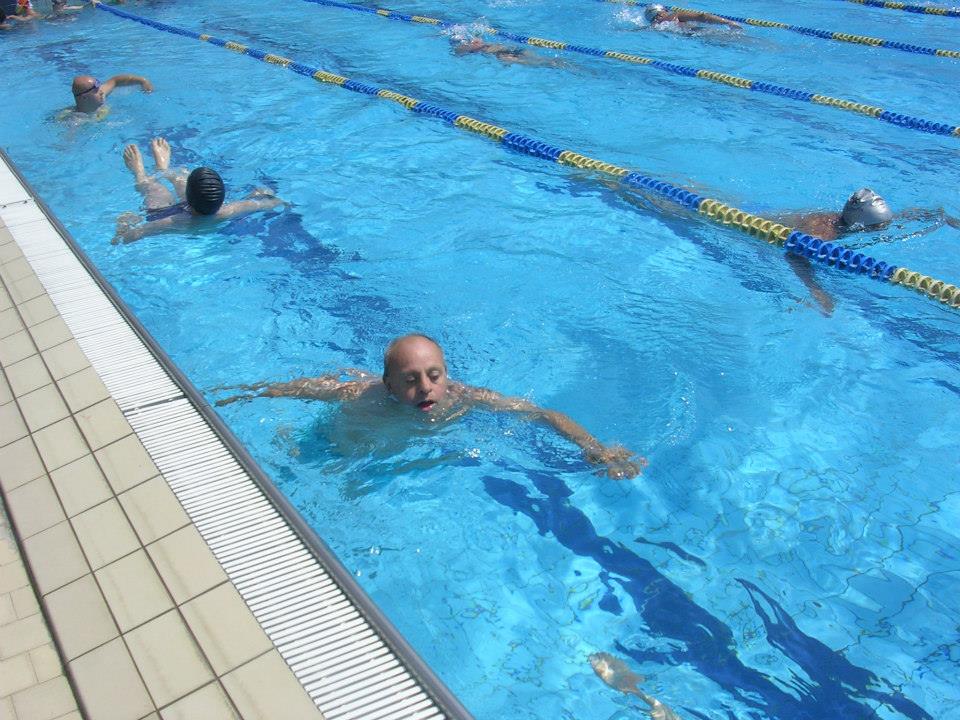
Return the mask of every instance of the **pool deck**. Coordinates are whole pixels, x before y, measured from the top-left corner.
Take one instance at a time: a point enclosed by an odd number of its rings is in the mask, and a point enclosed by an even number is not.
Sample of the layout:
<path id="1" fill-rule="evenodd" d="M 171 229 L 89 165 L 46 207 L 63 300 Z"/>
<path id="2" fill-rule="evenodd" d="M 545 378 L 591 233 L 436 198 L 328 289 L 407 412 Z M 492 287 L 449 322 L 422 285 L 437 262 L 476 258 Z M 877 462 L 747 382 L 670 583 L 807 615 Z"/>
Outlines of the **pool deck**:
<path id="1" fill-rule="evenodd" d="M 125 315 L 95 281 L 68 244 L 65 232 L 0 156 L 0 489 L 0 720 L 187 718 L 284 720 L 288 718 L 470 718 L 420 662 L 356 587 L 329 565 L 279 500 L 255 481 L 236 449 L 224 444 L 215 420 L 197 413 L 197 401 Z"/>

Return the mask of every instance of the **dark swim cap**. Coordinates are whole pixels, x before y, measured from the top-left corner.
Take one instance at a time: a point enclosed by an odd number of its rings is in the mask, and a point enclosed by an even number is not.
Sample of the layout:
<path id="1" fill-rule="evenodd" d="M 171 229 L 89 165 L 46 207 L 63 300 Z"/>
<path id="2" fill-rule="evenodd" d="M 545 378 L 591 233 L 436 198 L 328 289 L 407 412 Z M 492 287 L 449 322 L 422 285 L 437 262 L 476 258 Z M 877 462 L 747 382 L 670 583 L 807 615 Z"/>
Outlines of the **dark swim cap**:
<path id="1" fill-rule="evenodd" d="M 0 24 L 4 23 L 6 20 L 7 15 L 3 9 L 4 8 L 0 8 Z"/>
<path id="2" fill-rule="evenodd" d="M 225 193 L 224 184 L 219 174 L 210 168 L 206 167 L 200 167 L 193 170 L 188 177 L 186 189 L 186 199 L 191 208 L 201 215 L 213 215 L 219 210 L 224 201 Z"/>

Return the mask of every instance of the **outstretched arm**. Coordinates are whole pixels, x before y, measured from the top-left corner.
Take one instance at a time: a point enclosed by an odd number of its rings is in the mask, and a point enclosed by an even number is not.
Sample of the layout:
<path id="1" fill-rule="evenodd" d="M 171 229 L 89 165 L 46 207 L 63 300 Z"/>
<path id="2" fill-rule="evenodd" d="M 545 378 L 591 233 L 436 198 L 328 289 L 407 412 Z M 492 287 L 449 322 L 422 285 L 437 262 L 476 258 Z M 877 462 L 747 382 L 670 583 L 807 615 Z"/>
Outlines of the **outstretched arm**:
<path id="1" fill-rule="evenodd" d="M 354 380 L 344 381 L 340 379 L 341 375 L 348 374 L 363 378 L 367 374 L 351 369 L 347 369 L 339 372 L 311 378 L 304 377 L 287 382 L 278 382 L 272 383 L 264 382 L 247 385 L 221 386 L 212 390 L 216 391 L 229 389 L 246 391 L 240 394 L 216 401 L 218 407 L 238 401 L 245 401 L 258 397 L 285 397 L 331 401 L 356 399 L 374 384 L 368 380 Z"/>
<path id="2" fill-rule="evenodd" d="M 680 21 L 690 21 L 725 25 L 730 27 L 739 29 L 741 26 L 737 23 L 707 12 L 687 10 L 679 10 L 674 12 Z"/>
<path id="3" fill-rule="evenodd" d="M 647 462 L 644 458 L 638 458 L 636 462 L 631 459 L 635 454 L 620 445 L 605 446 L 579 424 L 563 413 L 542 408 L 522 398 L 508 397 L 484 388 L 466 387 L 466 398 L 472 403 L 485 406 L 492 410 L 514 412 L 529 420 L 545 423 L 561 435 L 575 443 L 582 449 L 585 459 L 592 464 L 606 465 L 606 472 L 609 477 L 616 479 L 632 478 L 641 473 Z"/>
<path id="4" fill-rule="evenodd" d="M 931 221 L 942 221 L 948 225 L 956 229 L 960 229 L 960 220 L 949 215 L 941 208 L 933 210 L 924 208 L 909 208 L 902 211 L 897 214 L 897 219 L 908 220 Z"/>
<path id="5" fill-rule="evenodd" d="M 102 89 L 103 95 L 106 96 L 118 86 L 125 86 L 139 84 L 144 92 L 151 92 L 153 87 L 149 80 L 141 76 L 130 74 L 121 74 L 112 77 L 102 84 Z"/>
<path id="6" fill-rule="evenodd" d="M 223 219 L 233 218 L 273 208 L 285 202 L 277 197 L 269 189 L 259 188 L 250 193 L 245 199 L 227 204 L 218 211 L 217 217 Z"/>

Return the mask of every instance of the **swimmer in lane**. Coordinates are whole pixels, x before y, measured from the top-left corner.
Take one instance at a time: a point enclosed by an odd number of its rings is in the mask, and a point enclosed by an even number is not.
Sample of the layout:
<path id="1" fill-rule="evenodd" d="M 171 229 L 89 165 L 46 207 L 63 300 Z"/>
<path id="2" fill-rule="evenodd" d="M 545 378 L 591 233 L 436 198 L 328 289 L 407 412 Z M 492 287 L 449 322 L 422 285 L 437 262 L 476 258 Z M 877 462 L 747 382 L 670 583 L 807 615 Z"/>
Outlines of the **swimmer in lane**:
<path id="1" fill-rule="evenodd" d="M 8 31 L 13 29 L 18 23 L 28 22 L 34 18 L 31 17 L 22 16 L 16 15 L 9 15 L 0 7 L 0 31 Z"/>
<path id="2" fill-rule="evenodd" d="M 455 41 L 454 53 L 459 56 L 476 53 L 489 54 L 506 64 L 518 64 L 543 67 L 561 67 L 565 64 L 559 58 L 548 58 L 526 49 L 511 47 L 503 44 L 486 42 L 481 37 L 474 37 L 468 40 Z"/>
<path id="3" fill-rule="evenodd" d="M 823 211 L 804 213 L 795 213 L 781 217 L 778 222 L 829 242 L 854 234 L 885 229 L 895 220 L 911 220 L 930 221 L 934 223 L 926 232 L 931 231 L 945 224 L 960 230 L 960 221 L 946 214 L 943 209 L 913 208 L 894 214 L 885 200 L 870 188 L 860 188 L 849 197 L 841 211 Z M 824 313 L 829 316 L 834 308 L 834 301 L 814 279 L 811 262 L 806 258 L 788 252 L 787 259 L 791 267 L 810 292 Z"/>
<path id="4" fill-rule="evenodd" d="M 717 25 L 723 25 L 735 29 L 741 29 L 740 24 L 707 12 L 687 10 L 669 10 L 662 4 L 650 4 L 644 10 L 644 18 L 654 30 L 659 26 L 669 23 L 676 22 L 681 28 L 696 30 L 698 25 L 710 24 Z"/>
<path id="5" fill-rule="evenodd" d="M 139 85 L 144 92 L 152 92 L 153 87 L 149 80 L 141 76 L 128 74 L 120 74 L 112 77 L 104 83 L 100 83 L 96 78 L 88 75 L 75 76 L 72 83 L 72 92 L 75 102 L 74 111 L 82 113 L 95 113 L 105 106 L 106 97 L 118 86 Z"/>
<path id="6" fill-rule="evenodd" d="M 134 242 L 148 236 L 161 233 L 210 228 L 218 222 L 269 209 L 284 203 L 269 190 L 262 188 L 252 191 L 245 199 L 224 204 L 225 191 L 223 182 L 219 174 L 207 167 L 198 167 L 188 174 L 185 168 L 169 169 L 171 152 L 169 144 L 162 138 L 156 138 L 150 143 L 158 174 L 151 176 L 146 175 L 142 156 L 137 144 L 128 145 L 123 152 L 124 163 L 134 176 L 136 188 L 144 197 L 145 217 L 134 213 L 124 213 L 118 219 L 114 244 Z M 175 193 L 160 180 L 168 180 Z"/>
<path id="7" fill-rule="evenodd" d="M 525 419 L 546 424 L 582 449 L 585 459 L 592 464 L 605 466 L 606 475 L 615 479 L 632 478 L 640 474 L 647 461 L 623 447 L 615 445 L 605 446 L 580 425 L 562 413 L 542 408 L 522 398 L 508 397 L 488 389 L 464 385 L 448 378 L 443 351 L 433 339 L 421 334 L 409 334 L 393 340 L 385 351 L 383 374 L 379 379 L 361 371 L 345 371 L 358 379 L 342 380 L 340 373 L 281 382 L 234 386 L 219 389 L 242 389 L 245 393 L 216 401 L 218 406 L 259 397 L 286 397 L 332 401 L 367 403 L 385 412 L 388 401 L 398 403 L 430 421 L 448 422 L 475 408 L 516 413 Z"/>

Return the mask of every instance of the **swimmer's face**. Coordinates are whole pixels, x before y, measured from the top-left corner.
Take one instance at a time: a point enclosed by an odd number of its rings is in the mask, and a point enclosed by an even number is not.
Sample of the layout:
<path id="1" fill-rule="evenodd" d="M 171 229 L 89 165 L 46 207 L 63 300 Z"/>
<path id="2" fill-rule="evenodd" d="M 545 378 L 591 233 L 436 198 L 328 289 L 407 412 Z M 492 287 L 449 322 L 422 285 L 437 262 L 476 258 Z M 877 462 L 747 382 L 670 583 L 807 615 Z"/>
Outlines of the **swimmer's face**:
<path id="1" fill-rule="evenodd" d="M 459 43 L 455 48 L 455 54 L 461 54 L 480 51 L 484 46 L 484 41 L 478 37 L 474 37 L 468 41 Z"/>
<path id="2" fill-rule="evenodd" d="M 72 90 L 76 105 L 77 110 L 84 112 L 91 112 L 96 110 L 104 103 L 105 99 L 99 81 L 91 76 L 79 76 L 73 79 Z"/>
<path id="3" fill-rule="evenodd" d="M 415 336 L 406 338 L 397 343 L 391 352 L 387 370 L 383 379 L 390 394 L 402 403 L 428 413 L 446 398 L 448 380 L 444 357 L 441 349 L 426 338 Z"/>

